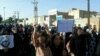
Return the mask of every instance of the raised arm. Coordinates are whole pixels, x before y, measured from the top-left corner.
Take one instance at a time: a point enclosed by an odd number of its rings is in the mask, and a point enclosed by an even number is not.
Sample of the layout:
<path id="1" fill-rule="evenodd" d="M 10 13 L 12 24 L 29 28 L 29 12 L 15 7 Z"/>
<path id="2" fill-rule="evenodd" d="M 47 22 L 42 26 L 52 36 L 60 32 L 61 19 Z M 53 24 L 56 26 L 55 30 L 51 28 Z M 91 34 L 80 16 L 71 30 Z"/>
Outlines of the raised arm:
<path id="1" fill-rule="evenodd" d="M 74 48 L 72 43 L 73 42 L 69 41 L 66 46 L 67 49 L 70 56 L 75 56 L 74 49 L 72 48 Z"/>
<path id="2" fill-rule="evenodd" d="M 34 25 L 34 31 L 32 33 L 32 43 L 35 48 L 37 47 L 39 42 L 38 41 L 38 36 L 36 32 L 36 27 Z"/>

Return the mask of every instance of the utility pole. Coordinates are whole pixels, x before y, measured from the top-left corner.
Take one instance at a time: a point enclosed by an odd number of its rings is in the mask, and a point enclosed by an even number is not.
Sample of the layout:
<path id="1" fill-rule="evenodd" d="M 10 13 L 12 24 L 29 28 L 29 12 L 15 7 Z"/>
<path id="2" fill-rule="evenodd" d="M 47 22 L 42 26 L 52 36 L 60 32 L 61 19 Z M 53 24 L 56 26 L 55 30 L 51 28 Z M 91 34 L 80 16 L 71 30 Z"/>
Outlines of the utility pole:
<path id="1" fill-rule="evenodd" d="M 17 15 L 16 22 L 17 24 L 19 20 L 19 11 L 16 11 Z"/>
<path id="2" fill-rule="evenodd" d="M 3 7 L 4 11 L 4 21 L 5 19 L 5 7 Z"/>
<path id="3" fill-rule="evenodd" d="M 37 0 L 34 0 L 33 5 L 34 3 L 34 15 L 35 23 L 38 23 L 38 4 Z"/>
<path id="4" fill-rule="evenodd" d="M 13 14 L 13 18 L 15 21 L 16 15 L 16 11 L 14 11 Z"/>
<path id="5" fill-rule="evenodd" d="M 100 16 L 99 18 L 99 33 L 100 31 Z"/>
<path id="6" fill-rule="evenodd" d="M 19 19 L 20 12 L 18 10 L 17 13 L 17 19 Z"/>
<path id="7" fill-rule="evenodd" d="M 88 16 L 88 23 L 90 26 L 90 0 L 87 0 L 87 4 Z"/>
<path id="8" fill-rule="evenodd" d="M 17 24 L 16 17 L 16 11 L 14 11 L 14 16 L 15 24 Z"/>

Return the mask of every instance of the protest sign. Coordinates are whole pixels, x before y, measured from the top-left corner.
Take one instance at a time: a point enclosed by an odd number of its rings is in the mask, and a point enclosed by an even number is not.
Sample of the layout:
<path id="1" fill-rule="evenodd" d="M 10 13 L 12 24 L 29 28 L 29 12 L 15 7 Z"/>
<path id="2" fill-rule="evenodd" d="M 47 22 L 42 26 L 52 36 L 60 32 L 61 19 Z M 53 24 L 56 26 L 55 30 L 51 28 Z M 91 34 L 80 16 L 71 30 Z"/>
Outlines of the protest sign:
<path id="1" fill-rule="evenodd" d="M 11 48 L 15 47 L 14 46 L 14 36 L 12 35 L 1 35 L 0 38 L 0 49 Z"/>
<path id="2" fill-rule="evenodd" d="M 72 32 L 72 31 L 74 24 L 74 20 L 58 20 L 57 29 L 58 27 L 57 31 L 58 29 L 58 32 Z"/>

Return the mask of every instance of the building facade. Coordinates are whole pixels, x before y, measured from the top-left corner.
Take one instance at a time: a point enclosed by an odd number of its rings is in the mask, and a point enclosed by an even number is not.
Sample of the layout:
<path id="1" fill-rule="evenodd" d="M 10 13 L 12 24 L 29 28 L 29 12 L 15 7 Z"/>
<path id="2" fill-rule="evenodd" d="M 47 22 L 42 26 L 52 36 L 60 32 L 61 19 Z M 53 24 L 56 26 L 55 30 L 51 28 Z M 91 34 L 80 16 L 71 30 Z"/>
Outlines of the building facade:
<path id="1" fill-rule="evenodd" d="M 68 10 L 68 15 L 74 16 L 74 19 L 79 19 L 88 18 L 88 11 L 84 10 L 81 10 L 76 8 L 72 8 L 69 12 Z M 97 15 L 97 12 L 93 11 L 91 11 L 90 14 L 90 18 L 93 16 Z"/>
<path id="2" fill-rule="evenodd" d="M 82 27 L 86 25 L 87 23 L 88 13 L 89 12 L 85 10 L 81 10 L 76 8 L 73 8 L 67 12 L 63 12 L 59 11 L 56 9 L 54 9 L 47 12 L 49 13 L 45 16 L 39 16 L 38 19 L 38 24 L 44 24 L 44 23 L 48 25 L 49 27 L 52 26 L 57 25 L 57 16 L 62 16 L 62 19 L 74 19 L 75 21 L 75 23 L 76 25 L 81 24 Z M 96 25 L 98 29 L 100 28 L 99 24 L 100 26 L 99 22 L 100 23 L 99 19 L 100 17 L 98 18 L 97 16 L 98 12 L 92 11 L 90 13 L 90 18 L 91 20 L 90 21 L 91 25 Z M 33 17 L 29 18 L 29 19 L 25 21 L 25 20 L 22 22 L 19 23 L 26 25 L 24 24 L 34 24 L 35 23 L 35 19 Z"/>
<path id="3" fill-rule="evenodd" d="M 56 10 L 58 9 L 54 9 L 49 11 L 48 12 L 48 16 L 50 20 L 49 23 L 50 21 L 50 26 L 51 26 L 55 25 L 53 23 L 57 21 L 57 16 L 61 15 L 63 19 L 70 19 L 75 18 L 73 16 L 69 15 L 68 16 L 68 12 L 63 12 Z"/>

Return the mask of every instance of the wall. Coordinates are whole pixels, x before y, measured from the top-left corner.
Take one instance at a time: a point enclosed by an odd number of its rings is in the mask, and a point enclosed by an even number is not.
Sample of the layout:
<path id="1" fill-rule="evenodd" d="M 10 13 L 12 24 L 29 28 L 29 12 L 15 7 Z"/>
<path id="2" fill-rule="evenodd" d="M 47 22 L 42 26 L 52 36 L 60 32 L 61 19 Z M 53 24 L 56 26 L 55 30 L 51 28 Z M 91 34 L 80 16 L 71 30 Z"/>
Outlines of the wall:
<path id="1" fill-rule="evenodd" d="M 43 24 L 44 23 L 44 19 L 45 17 L 44 16 L 40 16 L 38 19 L 38 24 Z"/>
<path id="2" fill-rule="evenodd" d="M 70 10 L 68 13 L 68 15 L 74 16 L 74 19 L 78 19 L 79 17 L 79 13 L 80 15 L 79 10 Z"/>
<path id="3" fill-rule="evenodd" d="M 96 25 L 98 32 L 99 30 L 99 18 L 91 18 L 90 20 L 90 24 L 91 24 L 93 28 L 93 25 Z M 81 27 L 84 27 L 87 23 L 87 18 L 83 19 L 76 19 L 75 22 L 76 25 L 81 24 Z"/>

